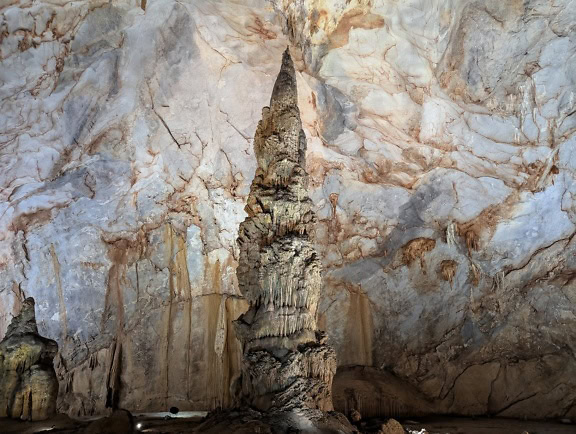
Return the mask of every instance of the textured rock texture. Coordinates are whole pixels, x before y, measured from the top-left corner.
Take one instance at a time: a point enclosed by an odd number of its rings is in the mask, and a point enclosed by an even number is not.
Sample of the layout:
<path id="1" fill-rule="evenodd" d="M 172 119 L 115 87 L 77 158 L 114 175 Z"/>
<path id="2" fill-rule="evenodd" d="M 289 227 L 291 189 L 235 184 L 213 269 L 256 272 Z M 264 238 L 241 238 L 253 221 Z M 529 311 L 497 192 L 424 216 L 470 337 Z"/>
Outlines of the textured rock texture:
<path id="1" fill-rule="evenodd" d="M 290 434 L 295 432 L 309 434 L 331 434 L 335 433 L 344 434 L 358 434 L 359 431 L 352 427 L 344 415 L 334 411 L 326 412 L 315 409 L 308 409 L 302 408 L 288 411 L 276 410 L 268 412 L 260 412 L 251 409 L 215 411 L 201 424 L 192 432 L 210 434 L 230 433 L 235 434 L 250 434 L 254 433 L 271 434 Z"/>
<path id="2" fill-rule="evenodd" d="M 58 395 L 58 384 L 56 374 L 53 365 L 53 360 L 58 350 L 58 346 L 56 342 L 38 335 L 33 298 L 28 298 L 23 303 L 20 312 L 12 321 L 8 328 L 6 335 L 0 344 L 0 418 L 5 417 L 33 421 L 45 420 L 56 415 L 56 403 Z"/>
<path id="3" fill-rule="evenodd" d="M 341 366 L 369 367 L 373 384 L 358 386 L 340 405 L 369 402 L 368 388 L 404 391 L 373 407 L 375 413 L 406 405 L 400 400 L 412 393 L 439 412 L 529 417 L 576 417 L 576 238 L 576 134 L 576 39 L 576 9 L 570 0 L 486 1 L 463 0 L 333 1 L 176 1 L 172 0 L 71 2 L 57 0 L 3 2 L 0 12 L 0 337 L 27 296 L 36 297 L 39 333 L 59 341 L 56 369 L 60 380 L 60 409 L 74 415 L 100 413 L 115 402 L 130 410 L 178 408 L 208 409 L 232 403 L 230 387 L 240 370 L 241 351 L 231 324 L 249 305 L 240 295 L 235 274 L 239 253 L 235 243 L 257 162 L 252 149 L 252 134 L 272 89 L 279 56 L 289 42 L 302 52 L 295 55 L 302 124 L 308 140 L 307 163 L 311 197 L 318 220 L 314 243 L 324 269 L 324 287 L 318 308 L 320 328 L 327 330 Z"/>
<path id="4" fill-rule="evenodd" d="M 283 54 L 282 65 L 274 86 L 269 107 L 265 107 L 254 138 L 254 146 L 258 165 L 246 206 L 247 218 L 240 226 L 238 242 L 240 247 L 239 264 L 237 270 L 239 288 L 249 304 L 249 310 L 235 322 L 236 331 L 244 349 L 241 380 L 242 400 L 251 407 L 264 411 L 302 409 L 333 410 L 331 391 L 337 364 L 334 350 L 325 343 L 326 338 L 316 325 L 317 309 L 322 287 L 320 260 L 310 240 L 316 220 L 308 194 L 308 176 L 305 170 L 306 138 L 302 127 L 298 105 L 296 78 L 293 62 L 288 49 Z"/>

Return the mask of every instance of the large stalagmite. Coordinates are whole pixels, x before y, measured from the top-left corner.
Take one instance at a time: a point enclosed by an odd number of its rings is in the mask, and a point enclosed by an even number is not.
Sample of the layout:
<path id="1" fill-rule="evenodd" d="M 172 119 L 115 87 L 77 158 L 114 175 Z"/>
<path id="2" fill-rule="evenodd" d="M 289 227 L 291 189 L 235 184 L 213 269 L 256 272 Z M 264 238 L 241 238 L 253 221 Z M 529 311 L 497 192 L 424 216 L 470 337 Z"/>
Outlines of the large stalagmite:
<path id="1" fill-rule="evenodd" d="M 241 224 L 239 236 L 240 253 L 238 275 L 239 287 L 250 304 L 249 311 L 236 321 L 238 335 L 245 346 L 242 376 L 242 398 L 259 410 L 305 408 L 332 410 L 331 387 L 336 368 L 336 358 L 333 349 L 326 344 L 322 333 L 317 330 L 316 314 L 322 283 L 320 261 L 309 237 L 313 229 L 315 218 L 307 191 L 308 177 L 305 168 L 306 139 L 302 128 L 297 101 L 296 77 L 292 60 L 287 49 L 283 56 L 282 66 L 274 87 L 269 107 L 265 107 L 254 140 L 254 145 L 258 166 L 252 185 L 246 208 L 249 217 Z"/>
<path id="2" fill-rule="evenodd" d="M 9 327 L 5 338 L 0 344 L 0 418 L 7 417 L 29 420 L 44 420 L 53 416 L 56 412 L 56 404 L 58 389 L 58 383 L 53 365 L 53 360 L 58 350 L 57 342 L 39 335 L 35 316 L 34 299 L 30 297 L 24 300 L 21 311 L 12 321 Z"/>
<path id="3" fill-rule="evenodd" d="M 239 265 L 237 271 L 239 286 L 250 307 L 235 323 L 237 335 L 243 344 L 244 352 L 239 403 L 251 409 L 238 412 L 232 411 L 210 417 L 199 431 L 218 432 L 226 425 L 227 432 L 297 432 L 356 432 L 344 416 L 333 411 L 331 391 L 337 364 L 335 352 L 326 342 L 326 335 L 317 329 L 316 316 L 322 284 L 320 261 L 310 239 L 316 219 L 308 193 L 308 176 L 305 169 L 306 137 L 303 131 L 297 101 L 296 75 L 288 48 L 284 53 L 280 72 L 275 83 L 269 107 L 265 107 L 253 142 L 258 165 L 246 207 L 248 217 L 240 226 L 238 242 L 240 247 Z"/>

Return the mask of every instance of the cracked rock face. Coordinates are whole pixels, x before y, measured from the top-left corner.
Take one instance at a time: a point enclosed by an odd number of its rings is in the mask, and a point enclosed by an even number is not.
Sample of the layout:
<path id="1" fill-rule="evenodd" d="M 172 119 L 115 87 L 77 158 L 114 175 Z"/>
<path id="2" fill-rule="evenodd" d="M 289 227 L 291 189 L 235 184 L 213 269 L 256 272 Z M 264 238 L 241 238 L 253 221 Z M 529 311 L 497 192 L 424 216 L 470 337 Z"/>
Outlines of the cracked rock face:
<path id="1" fill-rule="evenodd" d="M 56 404 L 58 392 L 58 383 L 53 365 L 53 360 L 58 350 L 56 341 L 39 336 L 35 316 L 34 299 L 30 297 L 23 301 L 20 314 L 13 318 L 4 338 L 0 343 L 0 418 L 5 417 L 25 420 L 36 421 L 48 419 L 56 414 Z"/>
<path id="2" fill-rule="evenodd" d="M 244 346 L 242 373 L 242 400 L 252 407 L 263 411 L 303 409 L 333 410 L 331 394 L 332 380 L 336 370 L 336 354 L 316 327 L 317 308 L 322 286 L 321 263 L 310 239 L 316 219 L 308 193 L 308 175 L 305 170 L 306 138 L 302 127 L 298 105 L 296 76 L 292 59 L 287 48 L 283 55 L 282 65 L 274 86 L 269 107 L 265 107 L 254 138 L 254 147 L 258 164 L 246 207 L 248 218 L 240 225 L 238 242 L 240 247 L 239 263 L 237 271 L 240 290 L 249 303 L 249 310 L 235 322 L 237 334 Z"/>
<path id="3" fill-rule="evenodd" d="M 58 342 L 59 409 L 76 416 L 100 413 L 114 403 L 131 410 L 206 409 L 230 405 L 243 356 L 232 322 L 248 309 L 235 274 L 241 254 L 235 244 L 257 165 L 274 163 L 254 154 L 252 135 L 273 88 L 279 57 L 288 44 L 292 44 L 302 125 L 307 138 L 306 165 L 312 209 L 318 217 L 312 246 L 322 263 L 324 285 L 318 304 L 318 327 L 328 331 L 341 370 L 334 379 L 334 405 L 339 410 L 356 408 L 363 415 L 404 410 L 525 417 L 576 417 L 576 237 L 576 218 L 575 9 L 569 0 L 490 1 L 465 0 L 333 1 L 135 0 L 75 2 L 41 1 L 2 2 L 0 17 L 0 337 L 27 296 L 35 297 L 39 333 Z M 292 168 L 278 164 L 277 171 L 278 183 Z M 282 244 L 269 256 L 288 254 L 292 247 Z M 276 212 L 291 213 L 288 200 Z M 297 327 L 312 327 L 303 317 Z M 381 400 L 369 400 L 379 390 Z"/>

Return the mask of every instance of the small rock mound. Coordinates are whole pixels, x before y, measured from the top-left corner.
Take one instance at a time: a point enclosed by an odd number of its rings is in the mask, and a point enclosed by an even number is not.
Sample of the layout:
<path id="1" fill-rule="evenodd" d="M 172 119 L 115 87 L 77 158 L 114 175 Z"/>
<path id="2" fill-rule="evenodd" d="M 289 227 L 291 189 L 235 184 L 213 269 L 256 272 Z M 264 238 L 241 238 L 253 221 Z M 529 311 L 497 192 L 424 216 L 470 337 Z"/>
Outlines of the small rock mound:
<path id="1" fill-rule="evenodd" d="M 400 423 L 394 419 L 389 419 L 386 424 L 383 424 L 378 432 L 378 434 L 405 434 L 406 432 Z"/>
<path id="2" fill-rule="evenodd" d="M 20 314 L 14 317 L 8 328 L 5 338 L 0 343 L 0 417 L 6 417 L 34 421 L 44 420 L 53 417 L 56 413 L 56 403 L 58 391 L 58 383 L 53 364 L 53 360 L 58 350 L 57 342 L 39 335 L 35 316 L 34 299 L 30 297 L 24 300 Z"/>
<path id="3" fill-rule="evenodd" d="M 134 420 L 132 415 L 129 411 L 120 409 L 121 410 L 115 410 L 110 416 L 94 421 L 85 429 L 84 434 L 128 434 L 134 432 Z"/>
<path id="4" fill-rule="evenodd" d="M 350 412 L 350 419 L 353 423 L 357 423 L 360 422 L 362 418 L 361 414 L 358 410 L 354 409 Z"/>

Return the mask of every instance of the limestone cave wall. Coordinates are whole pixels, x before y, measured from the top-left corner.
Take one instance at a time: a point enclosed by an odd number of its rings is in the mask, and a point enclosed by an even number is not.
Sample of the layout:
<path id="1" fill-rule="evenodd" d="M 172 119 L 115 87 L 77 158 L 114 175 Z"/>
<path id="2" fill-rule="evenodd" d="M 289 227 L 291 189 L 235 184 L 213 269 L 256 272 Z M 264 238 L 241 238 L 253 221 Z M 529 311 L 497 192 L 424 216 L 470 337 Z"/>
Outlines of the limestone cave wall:
<path id="1" fill-rule="evenodd" d="M 310 193 L 319 219 L 315 242 L 324 266 L 324 284 L 319 321 L 337 352 L 341 369 L 334 384 L 338 409 L 356 407 L 368 414 L 429 412 L 529 417 L 576 417 L 576 10 L 570 0 L 499 1 L 495 0 L 221 0 L 93 0 L 89 2 L 10 0 L 0 4 L 0 339 L 25 297 L 35 297 L 39 332 L 58 342 L 59 409 L 74 415 L 98 414 L 114 403 L 133 410 L 155 410 L 173 406 L 203 410 L 231 404 L 231 386 L 238 375 L 241 351 L 230 323 L 247 308 L 236 279 L 238 229 L 256 165 L 252 141 L 263 106 L 267 105 L 283 50 L 291 44 L 297 71 L 300 110 L 308 142 L 307 169 L 310 174 Z"/>

